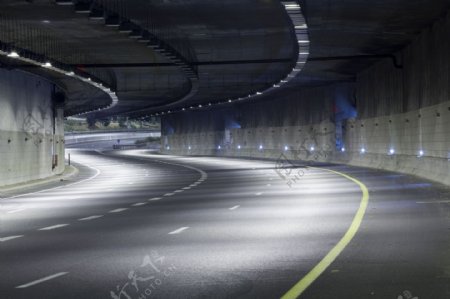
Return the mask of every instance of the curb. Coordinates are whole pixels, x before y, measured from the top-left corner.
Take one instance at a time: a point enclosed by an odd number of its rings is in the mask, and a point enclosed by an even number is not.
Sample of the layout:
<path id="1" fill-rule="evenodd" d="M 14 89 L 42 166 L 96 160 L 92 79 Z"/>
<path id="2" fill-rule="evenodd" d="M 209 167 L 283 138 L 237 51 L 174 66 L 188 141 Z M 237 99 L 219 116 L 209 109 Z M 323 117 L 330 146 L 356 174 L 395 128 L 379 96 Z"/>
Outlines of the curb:
<path id="1" fill-rule="evenodd" d="M 0 187 L 0 194 L 4 192 L 9 192 L 23 189 L 33 187 L 39 186 L 58 181 L 63 181 L 74 176 L 78 175 L 79 171 L 77 168 L 72 165 L 66 165 L 64 172 L 61 174 L 54 175 L 50 177 L 42 179 L 35 180 L 28 182 L 12 185 L 4 187 Z"/>

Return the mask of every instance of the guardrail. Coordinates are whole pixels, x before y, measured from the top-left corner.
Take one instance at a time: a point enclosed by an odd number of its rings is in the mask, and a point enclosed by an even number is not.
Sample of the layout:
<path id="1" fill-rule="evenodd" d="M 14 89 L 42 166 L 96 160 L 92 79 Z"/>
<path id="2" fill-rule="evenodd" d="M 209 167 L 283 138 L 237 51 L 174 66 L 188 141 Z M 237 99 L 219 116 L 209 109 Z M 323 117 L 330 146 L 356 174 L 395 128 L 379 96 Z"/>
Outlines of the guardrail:
<path id="1" fill-rule="evenodd" d="M 92 142 L 97 141 L 123 140 L 132 139 L 142 139 L 146 138 L 151 137 L 157 138 L 161 136 L 161 132 L 121 132 L 119 133 L 101 133 L 79 134 L 65 135 L 65 143 L 68 145 L 80 143 Z"/>

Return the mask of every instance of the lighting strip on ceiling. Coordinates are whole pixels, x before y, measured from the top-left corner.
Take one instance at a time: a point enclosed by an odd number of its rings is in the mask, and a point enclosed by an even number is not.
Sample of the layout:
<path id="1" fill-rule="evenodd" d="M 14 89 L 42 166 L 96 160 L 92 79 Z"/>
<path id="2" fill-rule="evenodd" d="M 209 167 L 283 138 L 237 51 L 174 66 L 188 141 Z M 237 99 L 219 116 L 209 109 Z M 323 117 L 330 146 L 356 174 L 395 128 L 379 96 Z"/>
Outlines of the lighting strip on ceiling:
<path id="1" fill-rule="evenodd" d="M 298 47 L 298 52 L 296 55 L 296 61 L 295 65 L 285 78 L 274 84 L 270 88 L 256 92 L 247 96 L 234 99 L 223 100 L 218 102 L 211 102 L 207 104 L 201 104 L 191 105 L 187 107 L 160 112 L 147 115 L 143 118 L 151 116 L 158 116 L 177 112 L 181 112 L 196 109 L 201 109 L 206 107 L 210 107 L 214 105 L 219 105 L 232 103 L 237 101 L 241 101 L 256 98 L 268 93 L 268 92 L 279 88 L 286 84 L 298 75 L 301 71 L 306 63 L 309 56 L 309 46 L 310 44 L 307 24 L 302 12 L 300 4 L 296 1 L 281 1 L 281 3 L 292 23 L 293 29 Z"/>
<path id="2" fill-rule="evenodd" d="M 89 77 L 84 76 L 75 73 L 75 70 L 70 70 L 64 69 L 60 67 L 61 63 L 52 63 L 51 60 L 46 60 L 40 61 L 27 57 L 33 55 L 21 55 L 21 52 L 29 52 L 27 51 L 21 51 L 17 49 L 6 49 L 10 47 L 0 45 L 0 55 L 29 64 L 39 66 L 46 69 L 66 76 L 75 79 L 79 80 L 94 87 L 99 89 L 110 97 L 111 101 L 109 105 L 105 106 L 95 109 L 91 110 L 87 110 L 75 115 L 79 115 L 96 111 L 100 111 L 112 108 L 118 104 L 119 100 L 115 92 L 113 91 L 103 83 L 97 82 Z"/>

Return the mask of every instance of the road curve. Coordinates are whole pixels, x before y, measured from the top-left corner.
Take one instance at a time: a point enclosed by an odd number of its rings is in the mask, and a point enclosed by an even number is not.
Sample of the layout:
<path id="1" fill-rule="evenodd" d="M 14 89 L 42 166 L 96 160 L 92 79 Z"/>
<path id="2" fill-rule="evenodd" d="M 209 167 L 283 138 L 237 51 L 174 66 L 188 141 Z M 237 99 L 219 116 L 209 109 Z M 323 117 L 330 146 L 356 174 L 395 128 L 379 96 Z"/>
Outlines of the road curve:
<path id="1" fill-rule="evenodd" d="M 340 166 L 309 168 L 280 168 L 279 162 L 203 157 L 181 157 L 157 155 L 143 150 L 100 152 L 85 150 L 72 150 L 72 159 L 80 169 L 80 175 L 63 186 L 35 193 L 40 190 L 28 190 L 26 195 L 10 194 L 1 200 L 0 235 L 0 256 L 1 298 L 275 298 L 295 296 L 288 292 L 306 277 L 313 278 L 299 298 L 405 298 L 410 294 L 419 298 L 450 299 L 450 223 L 449 190 L 442 186 L 408 176 L 380 171 Z M 309 275 L 353 229 L 354 233 L 316 277 Z M 363 209 L 364 199 L 363 185 L 370 194 Z M 360 213 L 360 223 L 354 224 Z"/>

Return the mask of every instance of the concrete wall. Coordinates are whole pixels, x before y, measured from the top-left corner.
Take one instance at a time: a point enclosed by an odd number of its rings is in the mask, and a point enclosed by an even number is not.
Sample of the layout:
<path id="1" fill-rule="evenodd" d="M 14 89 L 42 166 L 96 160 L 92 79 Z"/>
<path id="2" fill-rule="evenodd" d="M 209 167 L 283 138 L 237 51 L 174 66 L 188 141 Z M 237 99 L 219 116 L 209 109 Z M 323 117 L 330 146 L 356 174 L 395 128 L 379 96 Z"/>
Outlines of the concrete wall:
<path id="1" fill-rule="evenodd" d="M 63 109 L 54 105 L 52 99 L 53 86 L 43 79 L 23 72 L 0 69 L 0 186 L 9 185 L 44 178 L 64 171 L 64 142 Z"/>
<path id="2" fill-rule="evenodd" d="M 403 69 L 395 68 L 391 60 L 383 60 L 358 75 L 355 83 L 333 85 L 324 87 L 306 88 L 286 94 L 277 94 L 266 102 L 248 103 L 212 111 L 200 111 L 169 115 L 162 119 L 162 141 L 163 151 L 178 154 L 196 154 L 279 158 L 282 152 L 291 159 L 325 161 L 385 169 L 418 175 L 450 185 L 450 40 L 450 17 L 446 16 L 421 32 L 412 43 L 396 54 L 403 62 Z"/>

